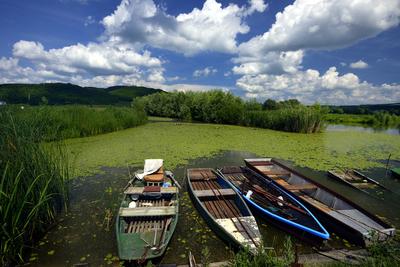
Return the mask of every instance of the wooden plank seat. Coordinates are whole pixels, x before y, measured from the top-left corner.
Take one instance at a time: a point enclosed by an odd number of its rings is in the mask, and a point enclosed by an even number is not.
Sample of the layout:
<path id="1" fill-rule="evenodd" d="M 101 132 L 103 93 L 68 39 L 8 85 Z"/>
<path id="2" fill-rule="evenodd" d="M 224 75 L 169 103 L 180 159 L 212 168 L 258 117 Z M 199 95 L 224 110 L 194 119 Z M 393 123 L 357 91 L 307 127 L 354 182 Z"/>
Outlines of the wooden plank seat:
<path id="1" fill-rule="evenodd" d="M 286 188 L 291 185 L 284 180 L 285 179 L 274 179 L 274 181 L 285 188 Z"/>
<path id="2" fill-rule="evenodd" d="M 126 208 L 120 208 L 119 212 L 119 216 L 126 217 L 133 217 L 154 216 L 166 216 L 175 215 L 176 211 L 176 207 L 174 206 L 160 206 L 156 207 L 146 207 Z"/>
<path id="3" fill-rule="evenodd" d="M 285 186 L 286 189 L 291 191 L 306 190 L 317 189 L 317 187 L 316 185 L 309 183 L 305 183 L 307 184 L 296 184 L 298 185 L 289 184 Z"/>
<path id="4" fill-rule="evenodd" d="M 124 194 L 143 194 L 144 192 L 144 187 L 128 187 L 124 192 Z M 160 193 L 163 194 L 174 194 L 178 192 L 178 191 L 177 187 L 171 186 L 173 187 L 161 187 L 160 189 Z"/>
<path id="5" fill-rule="evenodd" d="M 229 188 L 230 189 L 223 189 L 205 190 L 194 190 L 195 195 L 200 198 L 201 197 L 214 197 L 216 194 L 218 198 L 220 195 L 226 196 L 232 196 L 236 195 L 235 191 L 234 190 Z"/>
<path id="6" fill-rule="evenodd" d="M 313 206 L 325 212 L 329 212 L 328 213 L 333 210 L 326 205 L 321 202 L 314 199 L 306 195 L 299 195 L 299 197 Z"/>

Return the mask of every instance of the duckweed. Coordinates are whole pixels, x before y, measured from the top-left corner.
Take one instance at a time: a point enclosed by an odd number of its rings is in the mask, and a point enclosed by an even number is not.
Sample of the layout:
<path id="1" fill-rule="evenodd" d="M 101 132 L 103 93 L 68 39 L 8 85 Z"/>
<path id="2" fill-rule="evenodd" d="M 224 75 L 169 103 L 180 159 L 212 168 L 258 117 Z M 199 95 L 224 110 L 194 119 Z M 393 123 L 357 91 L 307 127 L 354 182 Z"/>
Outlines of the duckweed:
<path id="1" fill-rule="evenodd" d="M 296 165 L 324 171 L 334 167 L 365 169 L 375 167 L 382 167 L 389 154 L 395 159 L 400 157 L 400 137 L 381 133 L 349 132 L 328 132 L 317 134 L 308 134 L 290 133 L 270 130 L 236 126 L 204 124 L 157 122 L 122 131 L 91 137 L 65 140 L 75 164 L 75 176 L 81 176 L 99 172 L 101 166 L 120 167 L 130 165 L 141 166 L 145 158 L 163 158 L 167 168 L 172 169 L 180 164 L 185 164 L 191 159 L 215 155 L 222 150 L 231 150 L 252 152 L 260 156 L 275 157 L 293 161 Z"/>

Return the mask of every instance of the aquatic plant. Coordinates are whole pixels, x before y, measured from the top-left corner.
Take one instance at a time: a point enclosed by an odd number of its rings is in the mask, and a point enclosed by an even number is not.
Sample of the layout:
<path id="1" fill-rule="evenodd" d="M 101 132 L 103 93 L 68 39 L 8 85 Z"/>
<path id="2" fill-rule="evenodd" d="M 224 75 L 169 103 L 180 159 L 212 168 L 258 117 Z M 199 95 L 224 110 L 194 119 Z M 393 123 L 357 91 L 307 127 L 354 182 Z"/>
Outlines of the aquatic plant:
<path id="1" fill-rule="evenodd" d="M 90 136 L 110 132 L 116 131 L 144 124 L 148 120 L 143 107 L 134 106 L 132 107 L 93 107 L 72 105 L 70 106 L 45 106 L 35 107 L 27 106 L 22 109 L 18 106 L 12 106 L 6 109 L 10 111 L 16 119 L 24 121 L 32 126 L 47 141 L 69 138 Z"/>
<path id="2" fill-rule="evenodd" d="M 234 258 L 229 262 L 228 266 L 235 267 L 282 267 L 289 266 L 293 263 L 295 258 L 294 255 L 294 251 L 292 247 L 292 243 L 289 236 L 285 239 L 283 251 L 279 253 L 282 256 L 278 256 L 277 251 L 273 249 L 271 250 L 266 250 L 262 247 L 260 247 L 256 254 L 252 255 L 246 250 L 241 250 L 239 253 L 235 254 Z"/>
<path id="3" fill-rule="evenodd" d="M 28 122 L 15 117 L 9 110 L 1 109 L 0 114 L 0 227 L 0 265 L 6 266 L 23 261 L 25 251 L 35 238 L 47 228 L 49 223 L 55 221 L 55 216 L 64 206 L 68 197 L 69 161 L 63 145 L 59 143 L 47 144 L 42 143 L 45 136 Z"/>
<path id="4" fill-rule="evenodd" d="M 253 111 L 245 112 L 243 118 L 242 124 L 246 126 L 251 126 L 255 127 L 286 131 L 288 132 L 311 133 L 319 132 L 322 130 L 324 119 L 324 113 L 317 109 L 310 107 L 299 107 L 295 108 L 287 108 L 275 110 L 265 111 Z"/>

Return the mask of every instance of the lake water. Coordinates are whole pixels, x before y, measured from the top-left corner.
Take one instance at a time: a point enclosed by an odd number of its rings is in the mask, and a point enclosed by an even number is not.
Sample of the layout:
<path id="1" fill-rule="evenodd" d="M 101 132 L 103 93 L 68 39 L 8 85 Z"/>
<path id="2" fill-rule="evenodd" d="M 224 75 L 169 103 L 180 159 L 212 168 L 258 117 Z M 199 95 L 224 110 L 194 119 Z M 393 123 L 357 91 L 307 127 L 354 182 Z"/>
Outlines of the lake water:
<path id="1" fill-rule="evenodd" d="M 60 216 L 60 221 L 38 244 L 33 250 L 33 256 L 40 258 L 32 264 L 36 266 L 71 266 L 77 263 L 88 263 L 92 266 L 118 266 L 118 262 L 115 258 L 117 251 L 114 229 L 115 219 L 113 215 L 117 213 L 121 199 L 121 193 L 128 180 L 128 173 L 126 168 L 103 168 L 102 173 L 91 176 L 73 180 L 72 185 L 70 206 L 67 213 Z M 231 258 L 234 252 L 211 231 L 194 208 L 187 193 L 184 178 L 185 169 L 196 167 L 219 167 L 233 165 L 243 165 L 243 159 L 256 156 L 255 154 L 238 151 L 223 151 L 213 157 L 191 160 L 187 165 L 178 167 L 174 171 L 175 175 L 183 185 L 183 190 L 181 191 L 180 214 L 178 226 L 164 257 L 160 259 L 162 263 L 175 263 L 186 264 L 189 250 L 193 252 L 198 261 L 201 261 L 202 253 L 207 248 L 211 253 L 210 261 L 221 261 Z M 378 200 L 368 195 L 349 188 L 330 179 L 323 173 L 304 168 L 295 168 L 299 171 L 311 177 L 317 181 L 339 192 L 374 213 L 386 218 L 399 228 L 400 222 L 398 210 L 400 206 L 399 195 L 394 193 L 377 190 L 370 193 L 385 200 Z M 278 252 L 282 248 L 283 242 L 288 235 L 284 232 L 270 225 L 267 221 L 259 220 L 259 224 L 266 246 L 275 248 Z M 379 181 L 400 195 L 400 182 L 385 177 L 385 169 L 379 169 L 368 170 L 367 174 Z M 301 252 L 312 252 L 311 246 L 299 240 L 293 239 Z M 334 235 L 329 245 L 336 247 L 344 247 L 349 245 Z M 143 166 L 132 166 L 134 170 Z"/>
<path id="2" fill-rule="evenodd" d="M 392 128 L 385 129 L 381 128 L 376 128 L 360 126 L 347 125 L 337 124 L 329 124 L 326 129 L 326 131 L 355 131 L 359 132 L 378 133 L 383 133 L 393 135 L 399 135 L 400 133 L 400 129 Z"/>

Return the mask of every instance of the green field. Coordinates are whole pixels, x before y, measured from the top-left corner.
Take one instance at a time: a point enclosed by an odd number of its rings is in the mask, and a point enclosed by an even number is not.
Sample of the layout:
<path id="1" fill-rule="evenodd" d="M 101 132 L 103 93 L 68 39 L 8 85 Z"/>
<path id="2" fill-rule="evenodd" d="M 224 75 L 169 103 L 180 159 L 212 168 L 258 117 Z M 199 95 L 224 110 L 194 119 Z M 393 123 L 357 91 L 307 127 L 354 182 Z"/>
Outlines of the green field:
<path id="1" fill-rule="evenodd" d="M 309 134 L 289 133 L 264 129 L 246 127 L 222 125 L 166 122 L 155 122 L 142 126 L 117 132 L 85 138 L 65 140 L 75 166 L 75 174 L 80 176 L 97 172 L 101 166 L 125 166 L 130 163 L 141 167 L 145 158 L 164 158 L 167 168 L 171 169 L 180 164 L 185 164 L 190 159 L 215 154 L 222 150 L 233 150 L 253 152 L 261 156 L 271 156 L 293 161 L 300 166 L 306 166 L 318 170 L 327 170 L 337 165 L 343 168 L 349 167 L 362 169 L 379 166 L 384 166 L 376 160 L 385 160 L 391 152 L 393 158 L 400 158 L 400 138 L 391 135 L 356 132 L 329 132 L 317 134 Z"/>

